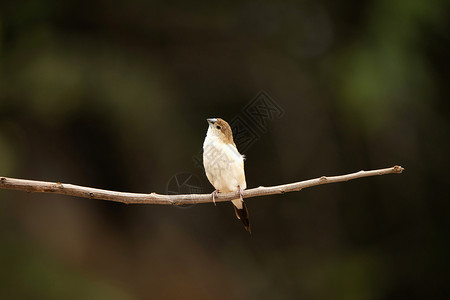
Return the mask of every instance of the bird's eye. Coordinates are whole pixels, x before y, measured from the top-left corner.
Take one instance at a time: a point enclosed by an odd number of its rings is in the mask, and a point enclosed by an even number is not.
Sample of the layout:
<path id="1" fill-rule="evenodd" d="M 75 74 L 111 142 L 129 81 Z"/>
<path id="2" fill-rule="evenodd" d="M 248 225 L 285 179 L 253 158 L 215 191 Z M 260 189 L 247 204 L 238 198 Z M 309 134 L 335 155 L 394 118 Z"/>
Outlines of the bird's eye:
<path id="1" fill-rule="evenodd" d="M 216 127 L 219 131 L 221 128 L 221 126 L 217 125 Z"/>

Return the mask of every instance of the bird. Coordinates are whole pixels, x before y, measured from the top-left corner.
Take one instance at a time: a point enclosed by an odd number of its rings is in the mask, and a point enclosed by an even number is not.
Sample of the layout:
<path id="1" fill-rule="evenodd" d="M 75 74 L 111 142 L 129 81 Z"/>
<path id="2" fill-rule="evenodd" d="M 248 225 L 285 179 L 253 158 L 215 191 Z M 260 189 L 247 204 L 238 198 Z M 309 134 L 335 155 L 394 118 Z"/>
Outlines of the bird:
<path id="1" fill-rule="evenodd" d="M 242 221 L 246 230 L 251 234 L 251 230 L 248 211 L 243 199 L 242 192 L 247 186 L 245 177 L 244 164 L 245 156 L 240 154 L 234 142 L 231 128 L 227 122 L 220 118 L 207 118 L 208 130 L 203 145 L 203 162 L 206 175 L 209 181 L 215 189 L 212 193 L 212 198 L 215 205 L 215 197 L 220 193 L 239 192 L 239 199 L 235 199 L 231 201 L 235 211 L 236 217 Z"/>

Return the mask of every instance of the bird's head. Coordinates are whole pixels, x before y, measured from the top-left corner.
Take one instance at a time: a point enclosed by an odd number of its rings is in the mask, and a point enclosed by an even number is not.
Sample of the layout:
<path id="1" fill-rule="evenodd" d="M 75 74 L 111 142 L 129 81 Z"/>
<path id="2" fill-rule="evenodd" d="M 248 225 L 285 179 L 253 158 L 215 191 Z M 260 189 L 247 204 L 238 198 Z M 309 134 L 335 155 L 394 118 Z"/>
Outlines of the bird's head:
<path id="1" fill-rule="evenodd" d="M 207 135 L 221 139 L 224 143 L 234 144 L 231 127 L 229 125 L 226 121 L 220 118 L 208 118 L 207 121 L 209 125 Z"/>

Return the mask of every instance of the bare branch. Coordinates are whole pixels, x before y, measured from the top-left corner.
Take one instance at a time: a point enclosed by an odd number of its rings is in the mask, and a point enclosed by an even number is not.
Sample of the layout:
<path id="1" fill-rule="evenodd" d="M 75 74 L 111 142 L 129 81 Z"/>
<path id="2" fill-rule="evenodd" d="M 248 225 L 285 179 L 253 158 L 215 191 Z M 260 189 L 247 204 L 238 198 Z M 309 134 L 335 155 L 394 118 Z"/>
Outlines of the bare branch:
<path id="1" fill-rule="evenodd" d="M 121 192 L 112 191 L 80 186 L 69 184 L 19 179 L 0 177 L 0 188 L 4 189 L 19 190 L 31 193 L 36 192 L 61 194 L 92 199 L 96 199 L 119 202 L 129 204 L 162 204 L 181 205 L 212 202 L 212 198 L 211 194 L 164 195 L 153 193 L 149 194 Z M 346 181 L 364 177 L 389 174 L 400 173 L 404 170 L 401 166 L 395 166 L 390 168 L 358 172 L 344 175 L 327 177 L 323 176 L 319 178 L 287 184 L 268 187 L 260 187 L 249 189 L 243 191 L 243 197 L 246 198 L 277 194 L 282 194 L 287 192 L 298 191 L 302 189 L 319 185 Z M 238 192 L 233 193 L 219 194 L 215 199 L 216 202 L 223 201 L 229 201 L 240 197 Z"/>

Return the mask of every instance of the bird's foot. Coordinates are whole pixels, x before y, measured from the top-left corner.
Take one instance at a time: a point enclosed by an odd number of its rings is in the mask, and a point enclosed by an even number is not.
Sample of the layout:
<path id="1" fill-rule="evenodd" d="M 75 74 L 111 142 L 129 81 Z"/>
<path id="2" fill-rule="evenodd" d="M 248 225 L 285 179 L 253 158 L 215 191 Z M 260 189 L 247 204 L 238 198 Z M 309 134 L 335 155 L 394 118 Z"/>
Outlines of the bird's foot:
<path id="1" fill-rule="evenodd" d="M 243 191 L 241 187 L 239 186 L 238 185 L 239 191 L 240 200 L 243 202 L 244 202 L 243 197 Z"/>
<path id="2" fill-rule="evenodd" d="M 215 206 L 216 206 L 215 197 L 219 196 L 218 195 L 218 190 L 217 189 L 213 191 L 211 195 L 212 195 L 212 199 Z"/>

